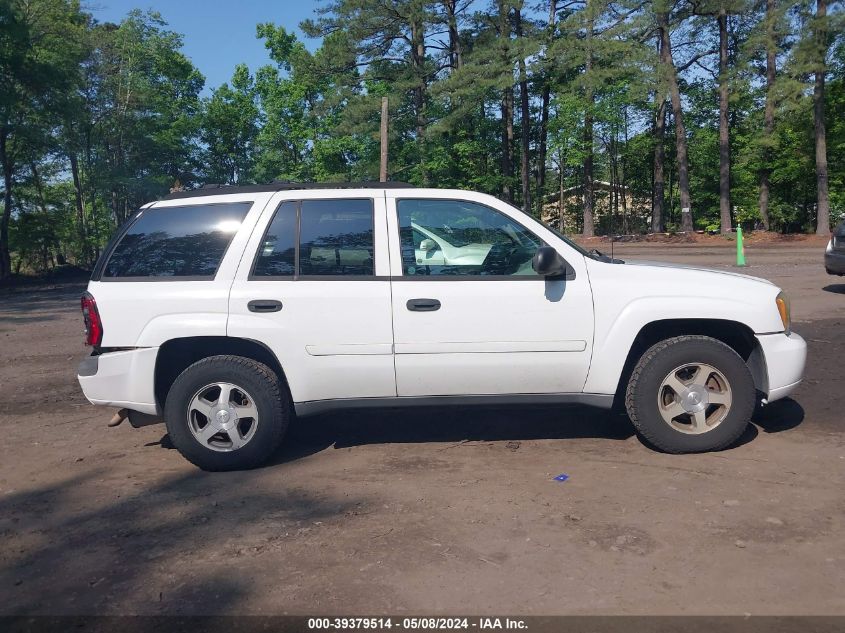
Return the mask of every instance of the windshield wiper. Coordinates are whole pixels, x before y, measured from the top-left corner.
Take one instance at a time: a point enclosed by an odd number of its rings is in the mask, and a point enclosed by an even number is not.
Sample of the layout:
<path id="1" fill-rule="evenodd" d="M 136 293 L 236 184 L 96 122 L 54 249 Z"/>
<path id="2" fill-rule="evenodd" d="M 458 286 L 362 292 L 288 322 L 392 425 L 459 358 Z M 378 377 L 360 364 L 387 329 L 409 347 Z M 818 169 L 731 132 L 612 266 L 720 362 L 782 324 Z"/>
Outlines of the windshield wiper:
<path id="1" fill-rule="evenodd" d="M 603 253 L 596 249 L 592 249 L 587 253 L 592 259 L 606 263 L 624 264 L 624 260 L 613 258 Z"/>

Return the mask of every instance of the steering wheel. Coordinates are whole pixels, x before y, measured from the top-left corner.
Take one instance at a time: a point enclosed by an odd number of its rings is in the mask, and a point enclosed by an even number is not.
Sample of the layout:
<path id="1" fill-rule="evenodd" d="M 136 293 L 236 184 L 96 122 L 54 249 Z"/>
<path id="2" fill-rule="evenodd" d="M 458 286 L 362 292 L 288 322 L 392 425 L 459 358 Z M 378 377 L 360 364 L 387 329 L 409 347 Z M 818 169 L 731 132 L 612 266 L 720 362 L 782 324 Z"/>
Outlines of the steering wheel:
<path id="1" fill-rule="evenodd" d="M 513 255 L 517 248 L 512 244 L 494 243 L 491 247 L 481 265 L 480 270 L 481 274 L 488 275 L 508 275 L 513 273 L 512 266 Z"/>

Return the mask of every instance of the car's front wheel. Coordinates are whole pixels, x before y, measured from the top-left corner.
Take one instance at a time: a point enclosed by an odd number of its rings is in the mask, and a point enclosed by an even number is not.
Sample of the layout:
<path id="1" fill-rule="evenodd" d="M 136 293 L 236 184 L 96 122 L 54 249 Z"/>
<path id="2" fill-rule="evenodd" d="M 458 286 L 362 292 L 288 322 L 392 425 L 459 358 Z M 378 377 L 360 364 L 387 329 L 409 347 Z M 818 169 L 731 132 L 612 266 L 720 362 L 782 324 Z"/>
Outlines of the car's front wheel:
<path id="1" fill-rule="evenodd" d="M 735 442 L 746 428 L 754 411 L 756 392 L 753 378 L 747 365 L 735 351 L 720 341 L 707 336 L 680 336 L 664 340 L 650 347 L 642 356 L 632 372 L 626 391 L 626 406 L 629 416 L 640 435 L 655 447 L 670 453 L 700 452 L 725 448 Z"/>
<path id="2" fill-rule="evenodd" d="M 278 447 L 288 426 L 290 408 L 287 393 L 275 372 L 265 365 L 249 358 L 228 355 L 208 357 L 192 364 L 179 375 L 171 387 L 166 399 L 164 416 L 168 432 L 174 445 L 184 457 L 203 470 L 218 471 L 252 468 L 265 462 Z"/>

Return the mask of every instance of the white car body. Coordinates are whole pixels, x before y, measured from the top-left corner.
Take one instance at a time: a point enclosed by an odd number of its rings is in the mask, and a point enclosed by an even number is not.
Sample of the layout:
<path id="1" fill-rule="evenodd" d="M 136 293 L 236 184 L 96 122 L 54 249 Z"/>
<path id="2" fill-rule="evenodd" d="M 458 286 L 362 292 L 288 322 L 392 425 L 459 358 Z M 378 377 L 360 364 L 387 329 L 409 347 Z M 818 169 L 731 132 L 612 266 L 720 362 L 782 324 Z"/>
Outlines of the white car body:
<path id="1" fill-rule="evenodd" d="M 78 381 L 90 402 L 160 416 L 164 402 L 155 377 L 162 369 L 161 349 L 176 340 L 206 337 L 211 348 L 222 339 L 255 341 L 276 357 L 299 415 L 339 407 L 460 402 L 578 402 L 609 407 L 617 393 L 636 338 L 649 328 L 696 326 L 741 328 L 754 346 L 747 359 L 758 391 L 770 402 L 786 396 L 801 382 L 807 348 L 801 337 L 787 330 L 775 304 L 780 290 L 768 281 L 742 275 L 659 264 L 611 263 L 589 258 L 542 224 L 492 196 L 465 191 L 425 189 L 313 189 L 219 193 L 213 202 L 248 202 L 252 205 L 234 236 L 213 279 L 91 280 L 87 290 L 95 299 L 104 328 L 99 354 L 83 361 Z M 406 197 L 469 201 L 492 207 L 556 250 L 572 268 L 566 279 L 550 280 L 540 277 L 455 279 L 403 277 L 396 199 Z M 370 279 L 249 279 L 252 261 L 277 206 L 283 200 L 367 198 L 374 204 L 374 276 Z M 208 195 L 159 201 L 144 207 L 159 209 L 209 203 Z M 438 299 L 442 308 L 429 313 L 406 310 L 407 301 L 420 298 Z M 284 308 L 272 313 L 253 313 L 246 306 L 252 300 L 279 300 Z M 439 244 L 440 257 L 450 258 L 448 244 Z M 415 249 L 417 259 L 432 255 L 431 250 Z M 489 247 L 480 245 L 476 256 L 483 259 Z"/>

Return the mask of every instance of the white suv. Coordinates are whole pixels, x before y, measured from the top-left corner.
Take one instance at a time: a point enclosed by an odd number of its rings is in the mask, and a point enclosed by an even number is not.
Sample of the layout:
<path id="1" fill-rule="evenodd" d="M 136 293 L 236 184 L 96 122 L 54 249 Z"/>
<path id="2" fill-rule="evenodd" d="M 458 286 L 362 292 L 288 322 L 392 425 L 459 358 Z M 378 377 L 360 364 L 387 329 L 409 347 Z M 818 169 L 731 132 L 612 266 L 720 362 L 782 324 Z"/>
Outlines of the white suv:
<path id="1" fill-rule="evenodd" d="M 247 468 L 265 461 L 279 445 L 292 416 L 353 407 L 550 403 L 579 403 L 608 408 L 623 402 L 638 433 L 661 450 L 680 453 L 720 449 L 735 441 L 747 425 L 756 404 L 785 397 L 801 382 L 806 356 L 805 341 L 790 330 L 789 306 L 782 292 L 768 281 L 732 273 L 615 260 L 585 250 L 508 204 L 485 194 L 453 190 L 418 189 L 396 183 L 222 187 L 174 194 L 140 209 L 117 234 L 97 265 L 81 304 L 93 353 L 79 366 L 79 383 L 91 403 L 122 408 L 115 422 L 127 416 L 135 426 L 164 420 L 173 443 L 186 458 L 205 470 Z"/>

